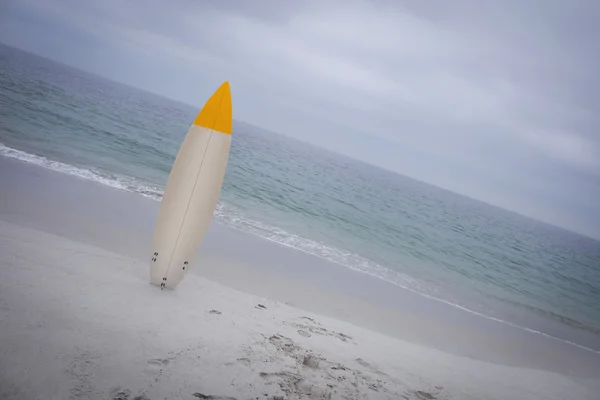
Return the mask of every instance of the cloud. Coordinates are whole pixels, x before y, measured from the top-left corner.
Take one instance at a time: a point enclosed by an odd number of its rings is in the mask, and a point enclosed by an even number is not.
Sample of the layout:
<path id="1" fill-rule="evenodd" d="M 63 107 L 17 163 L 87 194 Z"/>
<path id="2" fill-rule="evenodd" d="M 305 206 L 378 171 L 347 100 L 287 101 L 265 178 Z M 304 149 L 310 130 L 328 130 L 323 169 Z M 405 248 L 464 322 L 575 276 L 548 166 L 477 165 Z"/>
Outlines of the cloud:
<path id="1" fill-rule="evenodd" d="M 52 31 L 36 33 L 34 24 L 2 34 L 51 57 L 53 51 L 72 64 L 197 105 L 224 79 L 230 80 L 236 97 L 236 115 L 240 119 L 344 153 L 483 200 L 600 236 L 600 190 L 600 84 L 596 77 L 600 64 L 596 41 L 600 34 L 600 2 L 543 0 L 488 2 L 461 0 L 433 4 L 415 0 L 264 2 L 227 1 L 126 1 L 106 0 L 101 2 L 22 0 L 7 3 L 12 20 L 35 17 Z M 63 43 L 72 31 L 93 39 L 77 39 Z"/>

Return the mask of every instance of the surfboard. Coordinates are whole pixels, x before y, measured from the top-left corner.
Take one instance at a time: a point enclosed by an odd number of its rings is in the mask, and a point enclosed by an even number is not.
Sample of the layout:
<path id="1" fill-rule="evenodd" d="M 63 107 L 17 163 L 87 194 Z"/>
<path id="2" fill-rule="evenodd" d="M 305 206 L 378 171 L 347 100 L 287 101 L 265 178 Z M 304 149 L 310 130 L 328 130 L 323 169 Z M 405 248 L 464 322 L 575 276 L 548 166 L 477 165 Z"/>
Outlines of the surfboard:
<path id="1" fill-rule="evenodd" d="M 186 135 L 173 163 L 159 208 L 152 242 L 150 268 L 150 283 L 162 288 L 175 289 L 189 270 L 195 258 L 195 254 L 204 238 L 218 201 L 227 166 L 231 143 L 232 123 L 232 107 L 229 83 L 225 81 L 211 96 L 197 115 Z"/>

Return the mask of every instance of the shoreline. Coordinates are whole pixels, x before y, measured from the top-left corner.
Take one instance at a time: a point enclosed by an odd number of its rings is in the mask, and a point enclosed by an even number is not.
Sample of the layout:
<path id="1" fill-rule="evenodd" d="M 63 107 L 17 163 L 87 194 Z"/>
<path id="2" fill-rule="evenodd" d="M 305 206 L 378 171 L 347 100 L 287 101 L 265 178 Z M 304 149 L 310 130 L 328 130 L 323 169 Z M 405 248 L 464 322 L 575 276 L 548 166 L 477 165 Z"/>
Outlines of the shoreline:
<path id="1" fill-rule="evenodd" d="M 190 272 L 239 290 L 284 302 L 294 306 L 373 329 L 384 334 L 458 355 L 501 364 L 548 370 L 578 376 L 594 376 L 592 365 L 600 365 L 599 355 L 566 343 L 561 339 L 553 339 L 480 316 L 406 290 L 385 281 L 323 260 L 316 257 L 213 222 L 195 267 Z M 0 157 L 0 179 L 9 190 L 0 195 L 0 219 L 97 246 L 144 261 L 158 202 L 127 191 L 116 191 L 103 185 L 17 160 Z M 88 211 L 91 206 L 102 216 L 93 218 Z M 43 204 L 34 198 L 41 195 L 45 198 Z"/>
<path id="2" fill-rule="evenodd" d="M 531 313 L 527 318 L 535 317 L 539 326 L 526 326 L 518 321 L 510 321 L 504 317 L 488 315 L 479 311 L 474 310 L 466 306 L 416 290 L 393 281 L 389 281 L 382 277 L 372 273 L 345 265 L 297 247 L 261 236 L 253 232 L 216 220 L 211 224 L 216 227 L 210 229 L 229 230 L 260 239 L 254 243 L 268 242 L 273 245 L 266 251 L 278 248 L 285 248 L 294 253 L 300 252 L 317 259 L 323 264 L 334 264 L 355 273 L 364 275 L 371 279 L 377 279 L 402 290 L 411 292 L 418 296 L 458 309 L 469 314 L 531 333 L 540 335 L 550 339 L 565 343 L 600 355 L 600 338 L 588 331 L 561 324 L 559 325 L 568 329 L 564 332 L 568 336 L 571 331 L 582 333 L 583 339 L 590 339 L 587 343 L 567 338 L 563 335 L 547 332 L 547 329 L 543 329 L 545 321 L 543 317 Z M 15 162 L 27 168 L 32 167 L 41 168 L 54 174 L 58 174 L 67 176 L 109 189 L 114 189 L 141 197 L 145 201 L 150 200 L 154 203 L 160 201 L 155 195 L 136 192 L 122 185 L 109 184 L 104 180 L 98 180 L 97 176 L 90 177 L 86 175 L 82 176 L 79 168 L 57 162 L 45 163 L 42 157 L 31 155 L 12 149 L 15 154 L 7 153 L 1 155 L 0 161 Z M 54 164 L 69 167 L 68 171 L 61 167 L 57 169 Z M 559 324 L 554 320 L 549 328 L 554 328 Z M 32 156 L 34 159 L 22 159 L 22 155 Z M 154 227 L 146 226 L 146 233 Z M 135 256 L 142 257 L 140 253 Z M 526 322 L 531 323 L 530 318 Z"/>
<path id="3" fill-rule="evenodd" d="M 385 282 L 430 300 L 436 301 L 474 315 L 551 339 L 566 343 L 600 355 L 600 337 L 594 329 L 588 327 L 584 329 L 540 315 L 531 311 L 526 311 L 519 307 L 513 310 L 507 308 L 500 312 L 496 310 L 489 310 L 485 311 L 474 309 L 464 304 L 421 291 L 393 280 L 389 280 L 377 274 L 339 262 L 303 248 L 261 235 L 245 226 L 238 226 L 224 221 L 231 217 L 222 215 L 215 217 L 213 225 L 222 226 L 258 238 L 262 241 L 272 242 L 277 247 L 284 247 L 289 249 L 293 252 L 301 252 L 320 259 L 329 264 L 335 264 L 351 270 Z M 108 178 L 94 171 L 72 166 L 61 162 L 51 161 L 43 157 L 10 148 L 0 144 L 0 156 L 5 156 L 10 159 L 22 162 L 76 178 L 85 180 L 109 188 L 127 192 L 155 201 L 160 201 L 159 191 L 155 186 L 149 185 L 140 179 L 123 176 L 115 178 Z M 240 216 L 232 215 L 234 220 Z M 131 189 L 131 184 L 137 187 Z M 502 307 L 507 306 L 503 302 Z M 125 178 L 126 182 L 120 180 Z"/>

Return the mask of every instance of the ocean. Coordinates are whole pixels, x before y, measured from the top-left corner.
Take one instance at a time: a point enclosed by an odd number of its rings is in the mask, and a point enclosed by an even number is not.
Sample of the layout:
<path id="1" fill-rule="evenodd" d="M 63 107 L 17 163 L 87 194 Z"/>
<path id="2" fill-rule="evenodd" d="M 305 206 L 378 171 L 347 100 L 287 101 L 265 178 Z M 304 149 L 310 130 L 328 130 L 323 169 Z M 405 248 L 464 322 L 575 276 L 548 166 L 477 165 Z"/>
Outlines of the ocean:
<path id="1" fill-rule="evenodd" d="M 565 326 L 600 341 L 600 242 L 329 151 L 309 144 L 238 121 L 234 121 L 231 155 L 215 219 L 221 223 L 385 280 L 404 288 L 479 315 L 533 331 L 556 336 L 544 330 L 545 324 Z M 17 159 L 159 200 L 175 155 L 198 109 L 18 50 L 0 44 L 0 155 Z"/>

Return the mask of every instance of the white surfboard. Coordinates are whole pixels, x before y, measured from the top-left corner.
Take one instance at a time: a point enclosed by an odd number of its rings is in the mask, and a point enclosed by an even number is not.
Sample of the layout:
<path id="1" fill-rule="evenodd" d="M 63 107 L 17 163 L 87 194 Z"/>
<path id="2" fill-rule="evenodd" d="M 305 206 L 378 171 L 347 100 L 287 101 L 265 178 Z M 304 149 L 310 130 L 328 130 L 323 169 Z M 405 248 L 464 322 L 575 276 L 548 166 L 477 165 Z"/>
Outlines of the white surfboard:
<path id="1" fill-rule="evenodd" d="M 151 284 L 164 288 L 175 289 L 191 266 L 196 252 L 204 237 L 217 204 L 226 170 L 230 150 L 232 126 L 232 107 L 229 83 L 225 81 L 214 93 L 202 108 L 189 129 L 173 164 L 164 192 L 157 218 L 151 251 L 150 280 Z"/>

